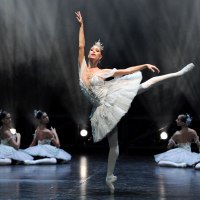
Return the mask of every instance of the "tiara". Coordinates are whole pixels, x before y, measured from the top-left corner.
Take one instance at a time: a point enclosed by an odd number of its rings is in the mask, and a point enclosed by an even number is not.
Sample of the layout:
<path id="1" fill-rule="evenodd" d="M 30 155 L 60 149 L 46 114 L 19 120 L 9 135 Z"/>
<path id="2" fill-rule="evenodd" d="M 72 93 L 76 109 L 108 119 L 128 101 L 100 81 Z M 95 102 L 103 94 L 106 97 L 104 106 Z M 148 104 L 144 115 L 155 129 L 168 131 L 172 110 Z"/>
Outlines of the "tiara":
<path id="1" fill-rule="evenodd" d="M 105 49 L 104 48 L 103 43 L 100 42 L 100 38 L 98 41 L 94 43 L 94 46 L 100 47 L 98 48 L 101 50 Z"/>

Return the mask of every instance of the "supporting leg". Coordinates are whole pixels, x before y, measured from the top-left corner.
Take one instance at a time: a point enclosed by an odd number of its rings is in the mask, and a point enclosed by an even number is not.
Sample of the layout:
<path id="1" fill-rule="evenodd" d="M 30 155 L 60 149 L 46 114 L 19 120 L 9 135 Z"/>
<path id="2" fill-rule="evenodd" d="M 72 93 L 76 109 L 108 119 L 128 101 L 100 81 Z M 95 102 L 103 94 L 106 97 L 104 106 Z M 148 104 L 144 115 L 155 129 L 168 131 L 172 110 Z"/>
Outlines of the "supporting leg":
<path id="1" fill-rule="evenodd" d="M 190 71 L 195 67 L 193 63 L 189 63 L 191 64 L 186 65 L 183 69 L 177 72 L 168 74 L 155 77 L 152 78 L 143 83 L 141 83 L 140 87 L 137 94 L 140 94 L 157 85 L 161 84 L 166 81 L 170 79 L 182 76 Z"/>
<path id="2" fill-rule="evenodd" d="M 110 147 L 108 158 L 107 174 L 106 179 L 106 183 L 109 188 L 111 193 L 113 194 L 115 189 L 113 184 L 117 179 L 117 177 L 113 175 L 115 167 L 116 161 L 119 155 L 118 137 L 117 131 L 117 127 L 116 126 L 108 136 L 107 136 L 109 144 L 109 149 Z"/>

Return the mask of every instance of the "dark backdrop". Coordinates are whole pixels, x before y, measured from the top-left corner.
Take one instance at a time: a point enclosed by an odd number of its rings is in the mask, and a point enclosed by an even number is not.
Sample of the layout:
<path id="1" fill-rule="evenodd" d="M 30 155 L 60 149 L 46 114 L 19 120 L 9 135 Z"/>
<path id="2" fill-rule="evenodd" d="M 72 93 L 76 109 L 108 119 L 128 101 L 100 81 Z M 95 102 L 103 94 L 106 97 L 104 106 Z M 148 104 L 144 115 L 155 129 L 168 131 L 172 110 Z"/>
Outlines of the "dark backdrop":
<path id="1" fill-rule="evenodd" d="M 28 146 L 31 141 L 35 126 L 33 115 L 33 109 L 42 109 L 50 115 L 50 126 L 56 126 L 63 147 L 76 147 L 80 145 L 96 147 L 105 145 L 106 141 L 93 145 L 90 136 L 85 139 L 79 137 L 79 130 L 82 125 L 87 125 L 89 130 L 88 119 L 89 107 L 87 102 L 79 90 L 77 62 L 78 50 L 78 36 L 79 26 L 75 18 L 74 12 L 80 10 L 84 19 L 86 39 L 86 49 L 88 50 L 92 44 L 100 38 L 105 47 L 103 54 L 104 58 L 101 64 L 101 68 L 122 68 L 145 63 L 155 64 L 160 69 L 162 74 L 176 71 L 192 61 L 197 67 L 194 71 L 185 76 L 154 88 L 135 98 L 129 111 L 119 124 L 119 135 L 121 146 L 133 148 L 161 147 L 167 143 L 159 140 L 159 129 L 165 127 L 171 135 L 176 128 L 174 121 L 179 113 L 190 113 L 194 117 L 192 127 L 199 131 L 200 108 L 199 102 L 200 92 L 199 82 L 200 22 L 199 8 L 200 4 L 199 0 L 122 0 L 41 0 L 0 0 L 0 86 L 1 90 L 0 101 L 0 107 L 12 113 L 14 125 L 22 135 L 22 147 Z M 143 81 L 155 75 L 148 71 L 143 71 Z"/>

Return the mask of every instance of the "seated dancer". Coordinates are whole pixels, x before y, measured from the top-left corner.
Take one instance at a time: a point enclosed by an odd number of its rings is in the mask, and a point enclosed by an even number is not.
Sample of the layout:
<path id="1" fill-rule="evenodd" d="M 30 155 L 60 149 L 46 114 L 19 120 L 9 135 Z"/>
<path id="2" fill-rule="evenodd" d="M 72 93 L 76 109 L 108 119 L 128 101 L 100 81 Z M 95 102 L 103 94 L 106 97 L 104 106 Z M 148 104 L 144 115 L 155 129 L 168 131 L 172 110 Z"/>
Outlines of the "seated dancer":
<path id="1" fill-rule="evenodd" d="M 12 121 L 11 114 L 6 111 L 0 110 L 0 122 L 2 125 L 0 128 L 0 137 L 1 141 L 0 148 L 0 165 L 14 164 L 19 163 L 23 163 L 23 161 L 27 160 L 31 160 L 34 158 L 28 154 L 24 151 L 20 149 L 21 137 L 20 133 L 11 133 L 12 123 Z"/>
<path id="2" fill-rule="evenodd" d="M 144 64 L 123 69 L 100 69 L 98 65 L 103 56 L 102 57 L 103 46 L 98 40 L 90 49 L 87 62 L 85 58 L 85 41 L 83 20 L 80 12 L 79 11 L 74 14 L 76 14 L 76 18 L 80 25 L 79 34 L 79 58 L 78 56 L 80 86 L 82 91 L 91 102 L 93 106 L 92 113 L 90 116 L 93 138 L 94 142 L 98 142 L 107 137 L 110 148 L 108 158 L 108 162 L 106 179 L 106 183 L 111 193 L 114 193 L 115 188 L 113 183 L 118 179 L 114 174 L 115 165 L 119 154 L 117 125 L 120 120 L 128 111 L 133 100 L 136 95 L 141 93 L 158 84 L 162 83 L 166 80 L 181 76 L 192 70 L 195 66 L 191 63 L 178 72 L 155 77 L 143 83 L 140 83 L 142 79 L 141 70 L 148 69 L 154 72 L 159 72 L 159 70 L 156 66 L 149 64 Z M 114 79 L 109 80 L 107 79 L 114 76 Z"/>
<path id="3" fill-rule="evenodd" d="M 199 138 L 195 130 L 188 127 L 191 123 L 192 119 L 189 114 L 181 114 L 180 116 L 179 114 L 176 120 L 177 125 L 182 129 L 180 130 L 175 132 L 171 138 L 170 139 L 167 148 L 171 150 L 169 150 L 163 153 L 155 155 L 155 160 L 158 164 L 159 166 L 174 167 L 183 167 L 192 166 L 199 162 L 200 162 L 200 154 L 193 152 L 191 152 L 191 144 L 194 140 L 200 152 L 200 145 Z M 173 149 L 170 148 L 175 148 Z"/>
<path id="4" fill-rule="evenodd" d="M 29 148 L 25 149 L 26 152 L 37 159 L 33 160 L 29 160 L 25 161 L 25 164 L 48 164 L 65 163 L 69 162 L 71 159 L 71 155 L 58 147 L 60 147 L 60 142 L 55 128 L 47 129 L 47 125 L 49 122 L 49 118 L 46 112 L 42 112 L 41 110 L 35 110 L 34 113 L 34 117 L 38 120 L 39 124 L 37 128 L 36 129 L 33 140 Z M 53 145 L 50 144 L 53 143 Z"/>

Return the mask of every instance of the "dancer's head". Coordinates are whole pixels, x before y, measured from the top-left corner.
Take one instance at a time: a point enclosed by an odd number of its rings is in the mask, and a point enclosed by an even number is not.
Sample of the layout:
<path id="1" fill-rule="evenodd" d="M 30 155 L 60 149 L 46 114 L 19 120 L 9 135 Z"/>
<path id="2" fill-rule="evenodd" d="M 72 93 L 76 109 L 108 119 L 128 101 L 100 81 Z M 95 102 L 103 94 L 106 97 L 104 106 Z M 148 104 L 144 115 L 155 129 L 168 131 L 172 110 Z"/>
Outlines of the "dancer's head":
<path id="1" fill-rule="evenodd" d="M 11 126 L 12 119 L 11 118 L 11 114 L 4 110 L 0 110 L 0 120 L 1 124 L 8 126 Z"/>
<path id="2" fill-rule="evenodd" d="M 192 121 L 192 117 L 188 114 L 181 114 L 180 116 L 179 114 L 176 120 L 178 126 L 188 126 L 186 127 L 190 126 L 190 125 Z"/>
<path id="3" fill-rule="evenodd" d="M 41 124 L 47 124 L 49 122 L 49 118 L 46 112 L 44 112 L 40 110 L 34 110 L 34 117 L 39 120 Z"/>
<path id="4" fill-rule="evenodd" d="M 99 63 L 102 58 L 102 54 L 103 48 L 104 48 L 102 43 L 101 43 L 99 39 L 98 41 L 94 43 L 94 44 L 91 48 L 89 52 L 88 57 L 91 61 L 91 62 L 95 63 Z"/>

